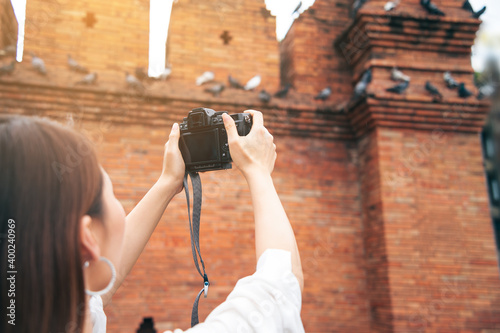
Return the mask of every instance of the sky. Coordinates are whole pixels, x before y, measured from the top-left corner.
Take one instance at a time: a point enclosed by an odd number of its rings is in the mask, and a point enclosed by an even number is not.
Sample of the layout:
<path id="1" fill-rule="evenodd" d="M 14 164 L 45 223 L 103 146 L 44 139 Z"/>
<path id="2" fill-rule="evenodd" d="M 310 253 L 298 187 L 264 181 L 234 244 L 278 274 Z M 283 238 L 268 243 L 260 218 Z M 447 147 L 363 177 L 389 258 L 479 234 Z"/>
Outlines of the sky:
<path id="1" fill-rule="evenodd" d="M 475 44 L 472 49 L 472 57 L 471 61 L 473 67 L 476 72 L 481 72 L 483 69 L 485 60 L 490 56 L 493 56 L 500 61 L 500 21 L 498 18 L 500 11 L 500 0 L 470 0 L 474 10 L 479 10 L 485 5 L 487 6 L 487 10 L 481 17 L 483 22 L 477 34 Z"/>

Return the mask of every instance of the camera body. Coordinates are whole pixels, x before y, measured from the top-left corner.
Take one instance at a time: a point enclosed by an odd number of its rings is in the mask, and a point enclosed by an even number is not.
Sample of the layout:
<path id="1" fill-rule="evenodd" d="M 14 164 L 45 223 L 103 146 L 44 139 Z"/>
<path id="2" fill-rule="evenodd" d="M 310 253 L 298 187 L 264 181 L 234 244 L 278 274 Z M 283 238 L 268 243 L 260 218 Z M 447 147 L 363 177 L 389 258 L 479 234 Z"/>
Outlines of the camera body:
<path id="1" fill-rule="evenodd" d="M 229 169 L 232 167 L 227 135 L 222 117 L 222 113 L 229 113 L 225 111 L 217 111 L 207 108 L 195 108 L 189 112 L 188 116 L 183 121 L 180 125 L 180 134 L 179 147 L 185 163 L 187 171 L 196 172 Z M 246 113 L 230 115 L 235 122 L 239 136 L 245 136 L 249 133 L 252 126 L 252 119 L 250 114 Z"/>

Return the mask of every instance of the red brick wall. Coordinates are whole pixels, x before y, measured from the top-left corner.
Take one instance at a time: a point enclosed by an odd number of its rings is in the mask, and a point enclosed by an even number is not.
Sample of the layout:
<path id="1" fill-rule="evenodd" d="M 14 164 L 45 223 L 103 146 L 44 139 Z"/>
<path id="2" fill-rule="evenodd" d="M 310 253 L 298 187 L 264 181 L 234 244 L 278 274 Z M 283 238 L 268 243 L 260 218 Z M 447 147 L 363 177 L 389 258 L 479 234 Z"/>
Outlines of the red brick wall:
<path id="1" fill-rule="evenodd" d="M 67 54 L 71 54 L 82 65 L 93 71 L 98 71 L 100 82 L 123 82 L 125 70 L 131 71 L 140 66 L 147 67 L 149 35 L 149 1 L 131 0 L 104 2 L 100 1 L 91 1 L 83 2 L 63 0 L 54 0 L 44 1 L 34 0 L 27 2 L 27 15 L 25 43 L 25 51 L 29 58 L 29 52 L 34 52 L 45 60 L 50 82 L 59 82 L 69 78 L 75 82 L 80 76 L 67 72 Z M 95 19 L 94 23 L 87 27 L 86 20 L 87 14 Z"/>
<path id="2" fill-rule="evenodd" d="M 326 0 L 324 1 L 317 1 L 295 21 L 291 29 L 281 44 L 281 58 L 290 62 L 289 66 L 282 75 L 290 81 L 298 92 L 314 95 L 327 86 L 332 87 L 332 95 L 330 99 L 333 103 L 342 102 L 349 98 L 352 91 L 352 78 L 345 59 L 334 49 L 334 41 L 348 25 L 350 21 L 349 15 L 350 5 L 348 0 Z"/>
<path id="3" fill-rule="evenodd" d="M 203 72 L 209 70 L 214 72 L 217 80 L 226 82 L 229 74 L 238 79 L 244 84 L 255 75 L 260 74 L 262 78 L 262 88 L 272 91 L 277 90 L 279 83 L 279 62 L 278 45 L 275 32 L 276 26 L 275 19 L 265 7 L 264 1 L 244 0 L 233 0 L 211 1 L 193 0 L 191 1 L 180 1 L 173 6 L 168 45 L 168 57 L 173 67 L 173 76 L 192 82 Z M 226 30 L 231 38 L 228 44 L 224 44 L 221 36 Z"/>
<path id="4" fill-rule="evenodd" d="M 393 312 L 391 302 L 386 251 L 385 226 L 384 225 L 381 188 L 379 145 L 377 138 L 378 131 L 373 131 L 365 136 L 358 142 L 359 162 L 359 172 L 358 176 L 361 204 L 361 214 L 363 226 L 362 238 L 365 253 L 367 293 L 367 300 L 369 304 L 369 314 L 371 322 L 371 328 L 373 332 L 391 332 L 393 328 L 392 323 Z"/>
<path id="5" fill-rule="evenodd" d="M 382 201 L 388 266 L 395 332 L 419 331 L 434 332 L 467 330 L 471 332 L 481 332 L 500 328 L 500 305 L 499 272 L 492 225 L 489 215 L 487 195 L 478 135 L 471 135 L 437 129 L 432 132 L 408 131 L 383 129 L 379 131 L 378 139 L 382 185 Z"/>
<path id="6" fill-rule="evenodd" d="M 148 84 L 144 95 L 125 88 L 122 71 L 147 65 L 148 1 L 72 3 L 66 0 L 28 1 L 26 52 L 35 51 L 46 60 L 49 74 L 44 78 L 31 71 L 29 60 L 17 65 L 14 75 L 0 78 L 0 112 L 48 116 L 63 122 L 71 114 L 76 127 L 88 133 L 98 148 L 101 161 L 114 183 L 115 193 L 129 212 L 159 176 L 163 149 L 172 122 L 181 120 L 192 107 L 204 106 L 237 113 L 249 108 L 261 109 L 278 145 L 278 160 L 273 178 L 296 232 L 304 268 L 305 282 L 302 316 L 306 332 L 486 332 L 500 329 L 499 279 L 477 133 L 487 103 L 459 100 L 453 91 L 444 90 L 444 102 L 432 103 L 422 86 L 427 76 L 439 81 L 444 70 L 452 70 L 458 79 L 471 83 L 468 49 L 478 22 L 468 22 L 457 1 L 436 1 L 451 10 L 447 20 L 425 28 L 421 43 L 435 46 L 426 51 L 424 46 L 403 49 L 410 43 L 395 42 L 400 34 L 387 29 L 389 17 L 382 17 L 364 32 L 382 31 L 370 36 L 374 45 L 358 50 L 352 63 L 333 44 L 351 22 L 348 16 L 350 1 L 316 0 L 315 5 L 298 19 L 279 50 L 274 37 L 274 22 L 260 1 L 209 2 L 180 0 L 174 7 L 168 54 L 174 70 L 170 81 Z M 109 332 L 135 331 L 143 316 L 154 316 L 158 329 L 188 328 L 192 302 L 201 285 L 190 252 L 185 200 L 181 193 L 172 203 L 130 276 L 107 309 Z M 205 193 L 202 223 L 202 249 L 213 284 L 208 298 L 201 301 L 200 314 L 202 319 L 229 294 L 237 279 L 252 273 L 255 266 L 251 208 L 247 186 L 237 170 L 203 174 Z M 244 82 L 258 71 L 263 77 L 263 87 L 272 91 L 278 87 L 280 58 L 290 60 L 280 75 L 297 88 L 284 100 L 273 99 L 267 106 L 258 100 L 257 93 L 228 89 L 219 97 L 212 97 L 193 85 L 198 73 L 212 68 L 223 82 L 230 72 Z M 407 95 L 395 96 L 385 93 L 392 65 L 405 66 L 413 81 Z M 74 86 L 79 77 L 66 68 L 67 52 L 100 75 L 97 87 Z M 372 66 L 375 78 L 368 91 L 374 96 L 345 108 L 358 74 Z M 330 101 L 316 103 L 311 96 L 328 84 L 334 89 Z M 416 0 L 400 4 L 406 14 L 425 16 Z M 415 35 L 415 22 L 409 15 L 403 30 L 408 36 Z M 438 49 L 446 30 L 459 30 L 442 49 Z M 94 13 L 97 21 L 91 29 L 81 20 L 87 12 Z M 381 2 L 368 1 L 362 11 L 381 11 Z M 226 29 L 234 38 L 225 46 L 219 36 Z M 439 137 L 431 130 L 441 128 L 449 131 Z"/>
<path id="7" fill-rule="evenodd" d="M 350 142 L 332 141 L 326 132 L 322 134 L 320 126 L 331 121 L 324 114 L 317 125 L 306 122 L 308 118 L 314 120 L 307 112 L 296 112 L 296 118 L 304 120 L 315 133 L 301 131 L 298 124 L 283 121 L 295 113 L 279 109 L 263 108 L 266 122 L 277 143 L 279 157 L 274 174 L 275 184 L 297 235 L 306 279 L 302 315 L 307 332 L 327 332 L 331 329 L 369 332 L 369 324 L 359 192 L 357 180 L 358 174 L 356 145 Z M 134 207 L 156 180 L 160 173 L 163 148 L 173 121 L 180 121 L 192 107 L 200 105 L 200 101 L 170 100 L 166 98 L 150 98 L 146 104 L 141 97 L 126 95 L 31 85 L 6 84 L 0 84 L 0 109 L 4 112 L 49 116 L 64 123 L 71 114 L 76 127 L 87 133 L 96 144 L 103 165 L 113 181 L 115 193 L 128 212 Z M 161 329 L 189 327 L 190 313 L 193 300 L 201 286 L 191 255 L 185 198 L 182 192 L 173 201 L 136 266 L 107 309 L 109 333 L 135 329 L 144 316 L 153 316 Z M 246 183 L 238 171 L 233 170 L 202 174 L 205 193 L 202 217 L 202 251 L 212 283 L 209 298 L 201 300 L 200 317 L 204 319 L 209 312 L 226 298 L 238 279 L 252 273 L 255 267 L 252 207 Z M 205 106 L 237 112 L 243 111 L 243 106 L 212 103 Z"/>
<path id="8" fill-rule="evenodd" d="M 6 46 L 11 45 L 16 43 L 17 39 L 17 23 L 10 0 L 1 0 L 0 3 L 0 49 L 2 49 Z"/>
<path id="9" fill-rule="evenodd" d="M 98 71 L 101 82 L 123 84 L 124 71 L 133 72 L 137 66 L 147 68 L 149 49 L 149 1 L 139 0 L 128 0 L 116 2 L 93 1 L 81 3 L 64 0 L 38 1 L 28 1 L 27 10 L 26 39 L 26 50 L 34 52 L 45 60 L 53 80 L 62 80 L 60 71 L 67 71 L 67 54 L 71 54 L 77 60 L 92 71 Z M 173 66 L 173 78 L 191 83 L 203 72 L 209 70 L 214 71 L 217 79 L 227 83 L 227 77 L 230 73 L 244 83 L 255 75 L 260 74 L 262 78 L 262 86 L 272 91 L 277 89 L 279 84 L 279 57 L 275 31 L 275 19 L 265 8 L 264 2 L 245 0 L 219 2 L 215 3 L 203 1 L 179 1 L 173 7 L 168 39 L 168 60 Z M 220 36 L 225 30 L 232 38 L 226 46 Z M 87 13 L 95 18 L 95 22 L 90 28 L 86 24 Z"/>
<path id="10" fill-rule="evenodd" d="M 296 233 L 304 267 L 306 284 L 304 293 L 302 314 L 306 332 L 348 331 L 368 332 L 369 320 L 366 297 L 366 289 L 358 194 L 355 146 L 315 139 L 304 139 L 276 136 L 279 157 L 274 174 L 274 181 Z M 136 326 L 143 316 L 153 316 L 162 328 L 188 328 L 192 303 L 202 283 L 193 265 L 187 226 L 187 212 L 184 193 L 180 193 L 172 203 L 136 266 L 107 310 L 110 332 L 122 332 Z M 201 246 L 211 284 L 209 298 L 201 300 L 200 313 L 201 319 L 225 299 L 239 278 L 251 274 L 255 267 L 252 205 L 246 183 L 237 170 L 202 174 L 202 180 L 205 194 L 203 200 Z M 114 182 L 115 192 L 129 212 L 158 176 L 162 146 L 167 134 L 164 128 L 145 128 L 141 126 L 117 126 L 105 134 L 100 149 L 103 165 Z"/>

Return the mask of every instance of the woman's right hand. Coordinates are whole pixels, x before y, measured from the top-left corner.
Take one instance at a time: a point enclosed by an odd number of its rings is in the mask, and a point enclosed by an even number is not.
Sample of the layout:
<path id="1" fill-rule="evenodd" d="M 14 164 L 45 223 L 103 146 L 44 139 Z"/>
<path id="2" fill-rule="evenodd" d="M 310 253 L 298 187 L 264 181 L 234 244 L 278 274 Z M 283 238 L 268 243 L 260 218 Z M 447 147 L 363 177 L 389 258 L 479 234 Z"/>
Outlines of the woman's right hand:
<path id="1" fill-rule="evenodd" d="M 242 172 L 246 179 L 253 176 L 268 175 L 272 173 L 277 156 L 276 151 L 276 146 L 273 142 L 273 137 L 263 125 L 263 116 L 261 112 L 253 110 L 247 110 L 246 113 L 250 113 L 252 117 L 253 123 L 250 133 L 246 136 L 239 136 L 234 120 L 227 114 L 223 114 L 224 123 L 227 133 L 230 152 L 233 162 Z"/>

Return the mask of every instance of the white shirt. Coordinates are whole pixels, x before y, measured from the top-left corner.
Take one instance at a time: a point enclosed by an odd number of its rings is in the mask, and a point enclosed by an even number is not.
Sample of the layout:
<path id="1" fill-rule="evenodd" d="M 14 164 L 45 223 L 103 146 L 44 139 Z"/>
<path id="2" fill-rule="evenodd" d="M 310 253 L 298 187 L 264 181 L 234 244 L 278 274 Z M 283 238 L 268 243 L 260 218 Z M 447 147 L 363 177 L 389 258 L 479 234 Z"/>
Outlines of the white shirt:
<path id="1" fill-rule="evenodd" d="M 225 301 L 211 312 L 205 321 L 185 331 L 177 329 L 173 333 L 275 333 L 281 332 L 294 333 L 305 333 L 300 316 L 301 306 L 301 293 L 298 280 L 292 272 L 291 255 L 289 251 L 274 249 L 268 249 L 259 258 L 256 271 L 253 275 L 240 279 Z M 94 325 L 93 333 L 100 333 L 105 332 L 106 318 L 102 309 L 102 300 L 89 303 Z M 97 313 L 95 322 L 93 313 Z M 104 318 L 100 317 L 100 313 L 104 314 Z M 163 333 L 172 333 L 170 330 Z M 101 309 L 95 309 L 98 305 Z"/>
<path id="2" fill-rule="evenodd" d="M 104 312 L 102 298 L 99 296 L 92 295 L 89 301 L 89 310 L 91 315 L 91 319 L 93 324 L 93 333 L 106 333 L 106 326 L 107 318 Z"/>

